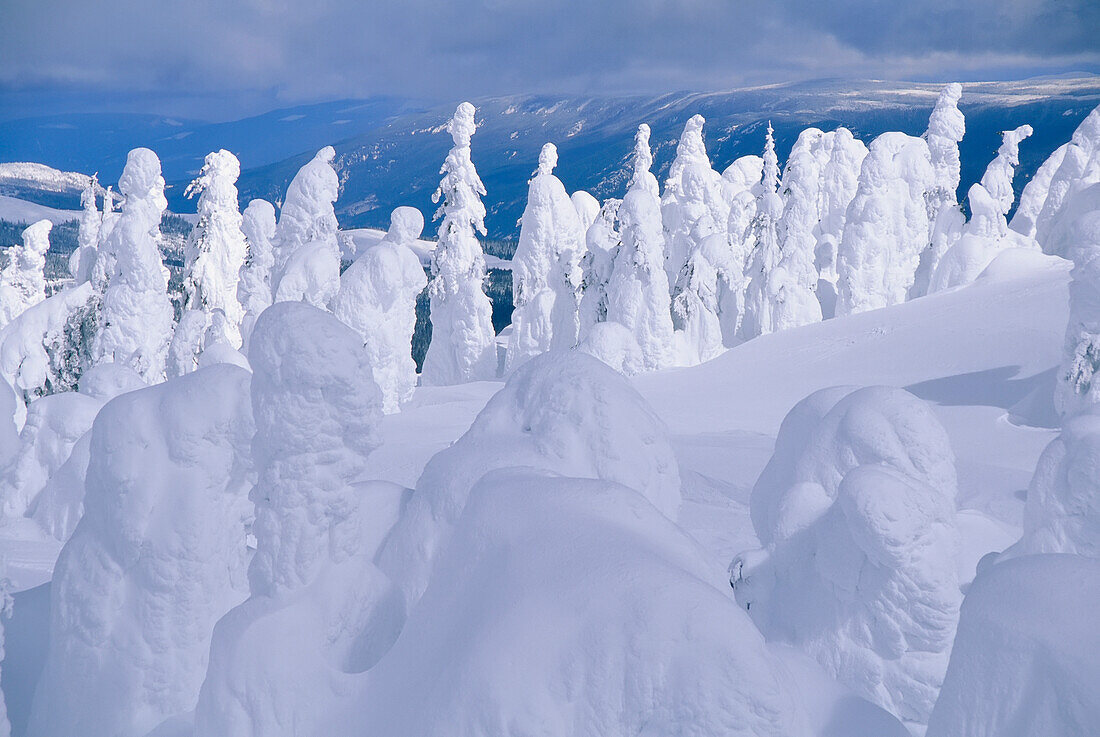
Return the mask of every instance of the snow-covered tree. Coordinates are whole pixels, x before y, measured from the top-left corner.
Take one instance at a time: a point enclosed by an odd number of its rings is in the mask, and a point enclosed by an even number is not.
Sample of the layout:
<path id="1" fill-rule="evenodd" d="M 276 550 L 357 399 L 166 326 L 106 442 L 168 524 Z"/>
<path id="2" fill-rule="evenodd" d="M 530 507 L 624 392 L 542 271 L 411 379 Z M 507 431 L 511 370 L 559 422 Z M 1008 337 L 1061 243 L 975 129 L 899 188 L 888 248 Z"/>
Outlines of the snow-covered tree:
<path id="1" fill-rule="evenodd" d="M 207 313 L 201 310 L 186 309 L 182 313 L 172 335 L 166 358 L 166 374 L 168 378 L 175 378 L 192 372 L 198 368 L 199 357 L 202 351 L 204 335 L 208 318 Z"/>
<path id="2" fill-rule="evenodd" d="M 703 200 L 703 192 L 706 186 L 705 173 L 700 166 L 689 166 L 682 172 L 679 184 L 681 199 L 677 214 L 681 224 L 691 223 L 691 230 L 685 237 L 690 249 L 686 259 L 678 274 L 672 297 L 672 314 L 679 362 L 684 365 L 694 365 L 711 359 L 721 351 L 723 344 L 721 326 L 719 320 L 719 268 L 731 256 L 724 233 L 719 232 Z"/>
<path id="3" fill-rule="evenodd" d="M 664 268 L 664 245 L 657 180 L 650 170 L 653 161 L 649 143 L 650 131 L 648 124 L 640 124 L 636 136 L 631 184 L 618 211 L 621 228 L 621 245 L 616 256 L 607 288 L 607 321 L 619 322 L 630 331 L 641 350 L 646 370 L 665 368 L 674 364 L 673 335 L 668 279 Z"/>
<path id="4" fill-rule="evenodd" d="M 1047 187 L 1042 206 L 1035 217 L 1034 236 L 1046 252 L 1066 256 L 1054 245 L 1047 242 L 1051 240 L 1051 228 L 1059 220 L 1063 207 L 1076 193 L 1100 181 L 1100 167 L 1089 165 L 1100 149 L 1100 106 L 1097 106 L 1082 122 L 1075 131 L 1069 143 L 1061 150 L 1060 161 Z M 1059 151 L 1055 151 L 1051 158 L 1059 157 Z"/>
<path id="5" fill-rule="evenodd" d="M 930 219 L 924 194 L 934 187 L 935 174 L 928 145 L 924 140 L 898 132 L 888 132 L 877 137 L 872 143 L 862 165 L 856 194 L 849 207 L 837 259 L 838 285 L 837 315 L 850 314 L 904 302 L 914 279 L 920 256 L 928 243 Z"/>
<path id="6" fill-rule="evenodd" d="M 398 207 L 392 212 L 389 231 L 378 244 L 367 249 L 341 276 L 341 286 L 334 303 L 334 315 L 358 332 L 364 341 L 374 381 L 381 391 L 383 412 L 393 413 L 412 397 L 417 382 L 416 366 L 412 356 L 412 339 L 415 327 L 417 297 L 428 282 L 419 259 L 411 248 L 423 230 L 425 220 L 418 209 L 410 207 Z"/>
<path id="7" fill-rule="evenodd" d="M 339 288 L 340 266 L 340 248 L 337 236 L 338 226 L 333 207 L 339 193 L 339 181 L 332 164 L 336 154 L 332 146 L 325 146 L 298 172 L 290 184 L 280 213 L 275 242 L 275 264 L 272 283 L 275 301 L 303 301 L 323 309 L 328 309 Z"/>
<path id="8" fill-rule="evenodd" d="M 82 214 L 79 220 L 77 246 L 70 256 L 68 264 L 71 275 L 78 285 L 90 280 L 96 256 L 103 216 L 97 208 L 96 197 L 98 186 L 97 176 L 93 175 L 89 180 L 81 195 Z"/>
<path id="9" fill-rule="evenodd" d="M 828 150 L 828 160 L 822 172 L 820 216 L 815 247 L 815 263 L 819 279 L 817 291 L 824 318 L 831 318 L 835 313 L 837 270 L 837 251 L 842 238 L 847 209 L 856 194 L 860 169 L 868 151 L 867 146 L 846 128 L 841 127 L 824 135 L 822 147 Z"/>
<path id="10" fill-rule="evenodd" d="M 744 302 L 748 281 L 746 274 L 749 267 L 754 245 L 751 225 L 756 214 L 757 196 L 762 188 L 763 158 L 754 154 L 736 159 L 723 173 L 723 183 L 730 206 L 726 224 L 729 255 L 727 271 L 720 273 L 719 306 L 719 317 L 725 346 L 731 347 L 740 342 L 740 329 L 744 314 Z"/>
<path id="11" fill-rule="evenodd" d="M 9 262 L 0 273 L 0 327 L 6 325 L 30 307 L 45 300 L 45 256 L 49 246 L 49 234 L 53 226 L 50 220 L 40 220 L 22 231 L 22 246 L 9 249 Z"/>
<path id="12" fill-rule="evenodd" d="M 471 159 L 470 144 L 476 128 L 473 105 L 464 101 L 446 127 L 454 143 L 440 171 L 445 175 L 433 196 L 433 202 L 444 200 L 435 217 L 442 217 L 437 245 L 432 257 L 429 287 L 432 339 L 426 354 L 422 371 L 422 380 L 425 384 L 444 385 L 492 378 L 496 372 L 495 336 L 491 320 L 492 305 L 482 288 L 486 273 L 484 255 L 476 233 L 485 234 L 484 219 L 486 212 L 480 198 L 486 192 Z"/>
<path id="13" fill-rule="evenodd" d="M 821 320 L 821 309 L 813 290 L 816 286 L 816 270 L 813 264 L 813 247 L 803 233 L 806 224 L 794 225 L 790 252 L 784 241 L 785 233 L 781 231 L 784 206 L 779 193 L 779 171 L 772 128 L 769 123 L 766 139 L 761 187 L 756 199 L 755 215 L 750 226 L 750 237 L 753 249 L 746 275 L 748 280 L 740 329 L 742 339 L 746 340 L 776 331 Z M 793 162 L 792 174 L 805 180 L 795 192 L 789 215 L 793 224 L 797 220 L 812 221 L 815 208 L 814 184 L 819 166 L 812 149 L 820 131 L 812 128 Z M 804 176 L 800 171 L 804 169 L 810 170 Z"/>
<path id="14" fill-rule="evenodd" d="M 909 297 L 922 296 L 927 293 L 940 261 L 958 240 L 965 219 L 958 205 L 957 192 L 960 180 L 960 165 L 959 144 L 965 133 L 965 118 L 957 106 L 962 94 L 962 86 L 953 82 L 942 89 L 929 119 L 928 127 L 923 136 L 928 145 L 934 172 L 933 186 L 926 194 L 927 205 L 931 218 L 928 244 L 921 254 Z"/>
<path id="15" fill-rule="evenodd" d="M 581 262 L 582 280 L 582 293 L 579 309 L 579 339 L 582 343 L 594 325 L 607 321 L 607 292 L 621 240 L 619 229 L 618 212 L 623 200 L 609 199 L 603 205 L 594 221 L 586 231 L 586 250 Z"/>
<path id="16" fill-rule="evenodd" d="M 121 215 L 99 248 L 107 256 L 96 261 L 97 272 L 101 261 L 110 267 L 102 305 L 101 322 L 92 349 L 93 361 L 123 363 L 135 369 L 146 381 L 153 382 L 164 379 L 165 359 L 172 332 L 173 310 L 167 294 L 168 273 L 162 262 L 158 246 L 160 221 L 167 204 L 164 195 L 164 181 L 157 156 L 150 149 L 138 148 L 130 152 L 119 185 L 125 199 Z"/>
<path id="17" fill-rule="evenodd" d="M 972 218 L 963 227 L 961 236 L 939 261 L 927 291 L 936 291 L 973 282 L 1002 250 L 1013 247 L 1037 247 L 1034 241 L 1009 229 L 1006 216 L 1015 199 L 1012 183 L 1016 167 L 1019 163 L 1019 143 L 1033 133 L 1030 125 L 1025 125 L 1003 133 L 1003 141 L 996 157 L 989 165 L 980 182 L 972 185 L 967 195 Z"/>
<path id="18" fill-rule="evenodd" d="M 219 308 L 228 320 L 230 341 L 236 348 L 241 345 L 239 327 L 244 313 L 237 296 L 239 275 L 247 254 L 247 247 L 242 227 L 242 217 L 239 211 L 236 181 L 240 173 L 240 161 L 230 152 L 224 149 L 208 154 L 198 177 L 190 183 L 184 195 L 189 196 L 199 193 L 197 209 L 199 219 L 189 236 L 184 248 L 185 268 L 183 279 L 184 308 L 210 313 Z"/>
<path id="19" fill-rule="evenodd" d="M 241 228 L 246 240 L 248 253 L 239 273 L 237 296 L 244 312 L 240 330 L 243 345 L 247 350 L 248 338 L 259 314 L 273 303 L 272 274 L 275 260 L 273 245 L 277 227 L 274 207 L 267 200 L 255 199 L 250 202 L 243 214 Z"/>
<path id="20" fill-rule="evenodd" d="M 672 162 L 661 203 L 661 214 L 666 239 L 665 258 L 666 273 L 674 297 L 680 272 L 700 243 L 694 233 L 704 237 L 724 227 L 728 218 L 729 208 L 722 176 L 711 168 L 702 133 L 705 120 L 701 115 L 693 115 L 686 123 L 677 147 L 676 156 Z M 684 175 L 689 169 L 694 170 L 697 181 L 690 194 L 685 186 Z M 697 223 L 704 214 L 712 225 L 709 229 L 698 227 Z"/>
<path id="21" fill-rule="evenodd" d="M 1053 178 L 1064 159 L 1068 149 L 1072 144 L 1068 142 L 1055 149 L 1036 171 L 1022 190 L 1016 210 L 1010 223 L 1010 228 L 1025 236 L 1034 238 L 1036 234 L 1036 221 L 1048 195 Z"/>
<path id="22" fill-rule="evenodd" d="M 556 146 L 547 142 L 540 153 L 538 169 L 530 183 L 527 205 L 522 216 L 519 242 L 512 260 L 513 300 L 512 333 L 507 355 L 507 370 L 511 371 L 532 357 L 552 348 L 570 349 L 576 345 L 579 330 L 578 309 L 581 278 L 580 261 L 584 251 L 584 233 L 577 210 L 559 179 L 552 174 L 557 162 Z"/>

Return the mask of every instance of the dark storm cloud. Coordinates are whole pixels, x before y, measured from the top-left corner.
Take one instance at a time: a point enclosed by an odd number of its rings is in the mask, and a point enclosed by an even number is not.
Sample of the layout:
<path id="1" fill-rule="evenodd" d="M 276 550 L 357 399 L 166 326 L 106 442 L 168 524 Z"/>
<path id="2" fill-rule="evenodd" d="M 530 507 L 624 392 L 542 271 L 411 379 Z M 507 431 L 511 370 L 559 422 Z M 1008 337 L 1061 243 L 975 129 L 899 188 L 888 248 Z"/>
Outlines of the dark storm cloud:
<path id="1" fill-rule="evenodd" d="M 272 89 L 284 101 L 383 93 L 443 97 L 523 91 L 650 91 L 734 86 L 828 76 L 904 78 L 996 74 L 1001 70 L 1055 71 L 1070 68 L 1096 69 L 1100 62 L 1100 4 L 1094 0 L 1012 0 L 953 3 L 944 0 L 811 2 L 807 0 L 483 0 L 235 0 L 105 0 L 0 0 L 0 84 L 9 88 L 66 85 L 117 91 L 148 91 L 215 94 Z"/>

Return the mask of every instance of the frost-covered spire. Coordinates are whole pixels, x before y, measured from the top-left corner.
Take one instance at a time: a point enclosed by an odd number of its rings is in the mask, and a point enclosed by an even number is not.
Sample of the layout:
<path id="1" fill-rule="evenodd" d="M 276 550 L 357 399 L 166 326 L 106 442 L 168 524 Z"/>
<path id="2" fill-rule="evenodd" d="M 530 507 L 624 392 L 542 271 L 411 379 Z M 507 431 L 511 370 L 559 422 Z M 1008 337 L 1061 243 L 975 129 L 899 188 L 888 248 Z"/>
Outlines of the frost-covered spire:
<path id="1" fill-rule="evenodd" d="M 426 384 L 452 384 L 491 378 L 496 374 L 495 336 L 491 320 L 491 303 L 481 287 L 486 274 L 484 255 L 476 234 L 485 234 L 484 218 L 486 213 L 481 197 L 487 192 L 471 160 L 470 141 L 476 129 L 474 105 L 463 101 L 445 128 L 455 142 L 441 169 L 443 176 L 432 202 L 442 202 L 435 218 L 441 218 L 437 245 L 432 258 L 429 288 L 432 337 L 424 362 L 421 380 Z"/>
<path id="2" fill-rule="evenodd" d="M 1033 134 L 1033 127 L 1025 124 L 1013 130 L 1003 132 L 1001 145 L 994 160 L 990 163 L 982 177 L 980 183 L 996 203 L 1002 216 L 1006 216 L 1011 209 L 1015 196 L 1012 185 L 1016 167 L 1019 165 L 1019 144 Z"/>
<path id="3" fill-rule="evenodd" d="M 641 123 L 636 131 L 633 155 L 633 172 L 630 184 L 631 188 L 640 183 L 656 195 L 658 191 L 656 179 L 650 171 L 653 164 L 653 158 L 650 146 L 651 129 L 647 124 Z"/>
<path id="4" fill-rule="evenodd" d="M 341 276 L 341 287 L 334 304 L 335 317 L 359 332 L 368 355 L 373 379 L 381 391 L 383 411 L 387 413 L 397 412 L 401 404 L 411 399 L 416 386 L 416 365 L 412 357 L 412 342 L 416 321 L 416 299 L 428 282 L 420 261 L 412 249 L 424 228 L 424 218 L 420 211 L 411 207 L 398 207 L 392 212 L 389 231 L 378 244 L 366 250 Z"/>
<path id="5" fill-rule="evenodd" d="M 22 233 L 23 246 L 9 249 L 10 261 L 0 274 L 0 327 L 6 325 L 30 307 L 44 300 L 46 284 L 44 272 L 46 253 L 49 247 L 49 234 L 53 226 L 50 220 L 40 220 L 25 229 Z"/>
<path id="6" fill-rule="evenodd" d="M 770 121 L 769 120 L 766 136 L 763 156 L 762 185 L 766 192 L 777 192 L 779 185 L 779 179 L 780 173 L 777 155 L 775 150 L 774 131 Z"/>
<path id="7" fill-rule="evenodd" d="M 68 264 L 70 272 L 75 281 L 79 285 L 91 279 L 103 218 L 97 208 L 96 195 L 98 188 L 97 175 L 92 175 L 81 194 L 82 214 L 79 223 L 77 247 L 70 256 Z"/>
<path id="8" fill-rule="evenodd" d="M 615 259 L 607 291 L 606 318 L 608 322 L 618 322 L 628 329 L 640 349 L 645 370 L 665 368 L 674 364 L 673 329 L 670 311 L 669 285 L 664 266 L 664 240 L 656 179 L 648 168 L 652 163 L 649 145 L 649 126 L 642 123 L 635 138 L 634 173 L 630 187 L 618 211 L 622 241 Z"/>
<path id="9" fill-rule="evenodd" d="M 248 251 L 242 227 L 242 217 L 239 211 L 236 181 L 240 173 L 240 163 L 230 151 L 222 150 L 208 154 L 198 177 L 190 183 L 184 194 L 189 197 L 200 192 L 197 208 L 199 220 L 185 244 L 184 252 L 186 265 L 183 282 L 185 306 L 208 314 L 217 309 L 223 312 L 227 321 L 227 339 L 235 348 L 240 347 L 240 324 L 243 317 L 243 310 L 237 297 L 239 274 Z"/>
<path id="10" fill-rule="evenodd" d="M 932 164 L 934 168 L 936 185 L 941 188 L 945 197 L 955 201 L 960 179 L 960 163 L 959 144 L 965 133 L 965 118 L 957 106 L 962 94 L 962 86 L 957 83 L 949 83 L 942 89 L 929 119 L 928 127 L 923 136 L 929 147 Z"/>
<path id="11" fill-rule="evenodd" d="M 273 243 L 276 232 L 276 219 L 274 207 L 267 200 L 253 199 L 243 213 L 241 228 L 246 240 L 248 253 L 239 273 L 237 296 L 244 312 L 240 330 L 243 345 L 247 348 L 248 338 L 259 314 L 273 303 L 272 282 L 272 272 L 275 261 Z"/>
<path id="12" fill-rule="evenodd" d="M 339 289 L 340 251 L 337 235 L 338 226 L 333 206 L 339 196 L 339 181 L 333 166 L 335 155 L 333 147 L 325 146 L 297 173 L 288 188 L 285 201 L 280 214 L 276 238 L 274 292 L 274 301 L 304 301 L 326 310 Z"/>
<path id="13" fill-rule="evenodd" d="M 165 371 L 165 359 L 172 332 L 173 309 L 167 294 L 168 273 L 159 253 L 159 224 L 167 203 L 164 196 L 164 181 L 157 155 L 149 149 L 137 148 L 130 152 L 119 185 L 125 199 L 122 211 L 100 248 L 102 258 L 97 260 L 96 273 L 100 273 L 100 260 L 108 267 L 100 328 L 93 345 L 94 363 L 108 362 L 123 363 L 134 369 L 148 382 L 162 381 Z"/>
<path id="14" fill-rule="evenodd" d="M 576 345 L 579 331 L 578 312 L 581 281 L 580 260 L 584 252 L 584 234 L 578 214 L 563 185 L 551 172 L 558 161 L 555 144 L 546 143 L 541 151 L 538 169 L 530 184 L 527 204 L 522 217 L 519 241 L 512 263 L 514 312 L 512 333 L 507 358 L 509 372 L 532 357 L 553 348 L 570 349 Z"/>

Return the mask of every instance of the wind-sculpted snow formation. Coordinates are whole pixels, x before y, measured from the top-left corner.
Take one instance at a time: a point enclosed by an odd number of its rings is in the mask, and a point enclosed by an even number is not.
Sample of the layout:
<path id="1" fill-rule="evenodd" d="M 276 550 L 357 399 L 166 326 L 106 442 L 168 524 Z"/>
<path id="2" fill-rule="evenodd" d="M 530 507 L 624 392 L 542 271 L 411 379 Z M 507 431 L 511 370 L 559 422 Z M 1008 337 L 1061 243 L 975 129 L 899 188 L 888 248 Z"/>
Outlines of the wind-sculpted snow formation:
<path id="1" fill-rule="evenodd" d="M 236 367 L 218 366 L 116 398 L 98 413 L 93 427 L 84 514 L 58 560 L 52 585 L 49 650 L 35 696 L 28 735 L 50 736 L 96 734 L 140 737 L 164 722 L 193 710 L 205 672 L 215 620 L 246 596 L 247 524 L 250 518 L 248 446 L 253 429 L 248 397 L 249 373 Z"/>
<path id="2" fill-rule="evenodd" d="M 273 292 L 275 301 L 304 301 L 323 310 L 329 307 L 339 288 L 340 266 L 340 249 L 337 238 L 338 225 L 333 206 L 339 195 L 339 181 L 332 165 L 336 153 L 331 146 L 325 146 L 298 172 L 289 185 L 280 214 L 275 238 Z"/>
<path id="3" fill-rule="evenodd" d="M 861 695 L 911 723 L 926 724 L 946 669 L 961 599 L 955 562 L 958 539 L 955 523 L 956 481 L 953 454 L 947 435 L 926 404 L 903 390 L 881 387 L 857 389 L 838 387 L 813 393 L 793 408 L 781 427 L 773 457 L 753 488 L 750 504 L 753 525 L 765 549 L 740 554 L 731 565 L 731 581 L 738 598 L 768 639 L 789 643 L 811 654 L 827 671 Z"/>
<path id="4" fill-rule="evenodd" d="M 433 198 L 433 202 L 443 201 L 435 217 L 442 217 L 436 249 L 433 253 L 429 286 L 432 339 L 424 360 L 421 380 L 426 384 L 446 385 L 495 377 L 496 362 L 491 302 L 481 287 L 486 275 L 485 258 L 476 234 L 485 234 L 485 208 L 480 198 L 487 192 L 471 160 L 470 142 L 476 129 L 473 104 L 461 103 L 447 127 L 454 144 L 441 169 L 444 176 Z"/>
<path id="5" fill-rule="evenodd" d="M 383 412 L 392 413 L 411 398 L 417 383 L 416 365 L 412 357 L 411 347 L 416 320 L 416 299 L 428 282 L 419 259 L 410 247 L 422 233 L 424 217 L 416 208 L 400 207 L 392 211 L 389 231 L 378 244 L 366 250 L 341 276 L 341 286 L 334 303 L 334 315 L 358 332 L 365 345 L 373 379 L 381 391 Z"/>

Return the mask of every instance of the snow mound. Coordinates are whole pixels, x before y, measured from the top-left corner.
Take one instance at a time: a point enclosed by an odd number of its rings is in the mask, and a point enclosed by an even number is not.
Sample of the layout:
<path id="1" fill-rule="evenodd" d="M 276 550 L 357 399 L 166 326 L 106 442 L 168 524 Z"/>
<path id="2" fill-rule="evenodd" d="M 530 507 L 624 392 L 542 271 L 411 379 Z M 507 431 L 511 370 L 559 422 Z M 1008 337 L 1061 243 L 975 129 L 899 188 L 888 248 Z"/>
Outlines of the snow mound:
<path id="1" fill-rule="evenodd" d="M 469 430 L 454 445 L 436 455 L 424 469 L 405 514 L 381 554 L 380 564 L 405 590 L 411 603 L 423 593 L 432 561 L 463 511 L 470 488 L 491 469 L 521 467 L 577 478 L 590 478 L 615 482 L 639 492 L 664 514 L 674 520 L 680 503 L 680 482 L 677 464 L 663 424 L 625 378 L 591 356 L 574 352 L 548 352 L 526 362 L 487 404 Z"/>
<path id="2" fill-rule="evenodd" d="M 950 665 L 927 730 L 927 737 L 1030 737 L 1036 735 L 1092 735 L 1100 723 L 1100 632 L 1095 625 L 1095 613 L 1100 602 L 1100 560 L 1074 555 L 1031 555 L 997 564 L 978 574 L 963 604 Z"/>
<path id="3" fill-rule="evenodd" d="M 725 591 L 713 585 L 713 570 L 693 541 L 634 490 L 603 481 L 558 477 L 529 468 L 491 472 L 472 488 L 449 543 L 442 548 L 430 584 L 391 651 L 364 678 L 363 688 L 332 716 L 320 734 L 368 733 L 460 737 L 491 734 L 650 735 L 805 735 L 804 716 L 758 632 Z"/>
<path id="4" fill-rule="evenodd" d="M 844 684 L 908 722 L 923 724 L 930 713 L 946 666 L 961 597 L 956 566 L 958 543 L 955 516 L 956 481 L 953 454 L 945 431 L 926 404 L 902 389 L 870 387 L 861 389 L 833 388 L 811 394 L 791 411 L 780 430 L 775 455 L 753 489 L 750 505 L 754 527 L 767 549 L 744 553 L 731 563 L 731 580 L 738 597 L 767 638 L 801 647 Z"/>
<path id="5" fill-rule="evenodd" d="M 578 347 L 579 351 L 595 357 L 617 371 L 627 376 L 631 376 L 640 373 L 645 367 L 643 354 L 632 332 L 619 322 L 597 322 L 589 329 L 588 334 Z"/>
<path id="6" fill-rule="evenodd" d="M 50 646 L 32 710 L 28 735 L 104 734 L 139 737 L 168 719 L 193 709 L 206 668 L 213 622 L 246 596 L 246 525 L 250 516 L 247 450 L 253 430 L 248 398 L 248 373 L 236 367 L 220 366 L 115 398 L 99 412 L 93 427 L 84 514 L 56 564 L 51 595 Z"/>

